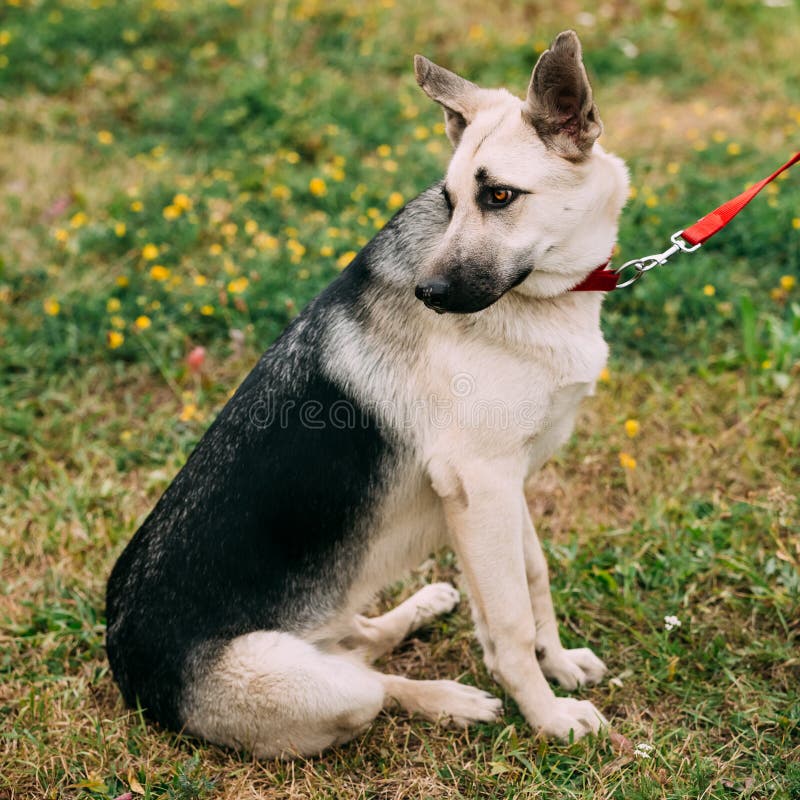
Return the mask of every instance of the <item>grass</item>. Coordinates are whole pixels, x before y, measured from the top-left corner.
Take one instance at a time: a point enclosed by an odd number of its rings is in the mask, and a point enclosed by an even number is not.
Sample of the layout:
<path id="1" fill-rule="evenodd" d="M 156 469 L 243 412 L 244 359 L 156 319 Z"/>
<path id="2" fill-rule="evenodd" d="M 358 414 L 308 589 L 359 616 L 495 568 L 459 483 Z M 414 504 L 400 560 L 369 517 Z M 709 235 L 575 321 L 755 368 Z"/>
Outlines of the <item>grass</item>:
<path id="1" fill-rule="evenodd" d="M 114 798 L 129 791 L 139 797 L 591 798 L 800 798 L 800 549 L 798 535 L 800 296 L 800 185 L 791 171 L 708 245 L 606 301 L 605 328 L 614 353 L 609 375 L 581 416 L 578 435 L 529 487 L 530 503 L 547 546 L 563 637 L 572 647 L 587 642 L 608 662 L 615 681 L 584 693 L 613 720 L 615 735 L 565 746 L 536 739 L 509 699 L 502 722 L 460 733 L 403 716 L 384 716 L 358 741 L 310 761 L 259 763 L 144 724 L 137 712 L 124 709 L 104 658 L 103 590 L 112 562 L 258 353 L 396 209 L 442 173 L 448 153 L 439 113 L 415 87 L 409 57 L 419 51 L 481 82 L 523 90 L 536 55 L 562 27 L 578 27 L 606 129 L 603 143 L 629 161 L 636 190 L 624 215 L 617 261 L 664 249 L 668 236 L 769 172 L 798 147 L 800 93 L 793 70 L 799 10 L 756 3 L 609 4 L 589 14 L 576 4 L 511 3 L 487 9 L 478 3 L 240 2 L 17 2 L 0 10 L 0 121 L 6 137 L 0 156 L 4 193 L 0 206 L 0 451 L 4 477 L 0 493 L 0 798 Z M 387 660 L 386 669 L 418 677 L 456 677 L 498 691 L 484 670 L 464 606 L 427 629 Z M 451 555 L 444 553 L 380 600 L 385 607 L 424 580 L 456 577 Z M 209 352 L 200 373 L 187 368 L 186 355 L 199 344 Z M 633 751 L 642 742 L 654 747 L 646 759 Z M 667 615 L 677 615 L 681 627 L 665 630 Z"/>

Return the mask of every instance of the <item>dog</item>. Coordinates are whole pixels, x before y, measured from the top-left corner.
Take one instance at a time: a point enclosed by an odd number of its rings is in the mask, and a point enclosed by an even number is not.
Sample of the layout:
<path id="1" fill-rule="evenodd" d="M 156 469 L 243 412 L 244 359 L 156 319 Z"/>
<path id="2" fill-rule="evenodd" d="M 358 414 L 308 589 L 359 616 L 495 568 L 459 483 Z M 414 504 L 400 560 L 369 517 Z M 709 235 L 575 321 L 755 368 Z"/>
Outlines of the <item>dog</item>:
<path id="1" fill-rule="evenodd" d="M 591 392 L 608 354 L 599 324 L 602 293 L 571 290 L 611 253 L 629 184 L 625 165 L 595 142 L 602 130 L 576 33 L 567 30 L 537 60 L 524 101 L 503 89 L 485 89 L 417 55 L 414 72 L 423 91 L 442 107 L 453 154 L 445 178 L 408 203 L 272 344 L 218 416 L 119 558 L 107 587 L 107 653 L 123 698 L 163 725 L 261 758 L 310 756 L 354 738 L 387 706 L 460 725 L 497 720 L 502 702 L 476 687 L 446 680 L 413 680 L 376 671 L 371 664 L 417 628 L 458 605 L 460 593 L 448 583 L 430 584 L 381 617 L 362 616 L 377 592 L 446 544 L 455 551 L 487 668 L 539 734 L 566 739 L 599 731 L 607 722 L 590 701 L 555 696 L 548 678 L 568 689 L 600 681 L 607 668 L 589 648 L 565 650 L 559 639 L 545 559 L 523 495 L 523 484 L 571 434 L 579 402 Z"/>

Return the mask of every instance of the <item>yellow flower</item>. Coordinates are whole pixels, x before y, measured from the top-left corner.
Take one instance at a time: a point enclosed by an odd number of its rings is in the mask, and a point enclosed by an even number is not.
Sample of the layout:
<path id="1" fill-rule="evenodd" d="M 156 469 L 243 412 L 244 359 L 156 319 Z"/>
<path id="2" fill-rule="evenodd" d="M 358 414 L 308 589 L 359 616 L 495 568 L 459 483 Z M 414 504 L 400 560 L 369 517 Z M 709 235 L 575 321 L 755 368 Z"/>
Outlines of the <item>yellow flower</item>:
<path id="1" fill-rule="evenodd" d="M 137 213 L 142 211 L 143 207 L 143 203 L 138 200 L 134 200 L 130 205 L 131 210 Z"/>
<path id="2" fill-rule="evenodd" d="M 133 433 L 129 430 L 123 430 L 120 434 L 120 442 L 126 443 L 130 441 L 133 437 Z"/>
<path id="3" fill-rule="evenodd" d="M 217 255 L 221 254 L 223 249 L 221 245 L 217 243 L 213 243 L 215 244 L 210 245 L 208 251 L 210 255 Z"/>
<path id="4" fill-rule="evenodd" d="M 669 162 L 667 165 L 667 172 L 671 175 L 675 175 L 679 173 L 680 169 L 680 164 L 677 162 Z"/>
<path id="5" fill-rule="evenodd" d="M 309 190 L 311 194 L 317 197 L 323 197 L 327 192 L 327 188 L 324 180 L 318 177 L 314 177 L 309 183 Z"/>
<path id="6" fill-rule="evenodd" d="M 173 220 L 181 216 L 182 210 L 176 205 L 172 204 L 167 206 L 163 209 L 162 213 L 165 219 L 169 220 Z"/>
<path id="7" fill-rule="evenodd" d="M 391 154 L 392 151 L 390 146 L 386 144 L 383 144 L 377 147 L 376 152 L 380 158 L 388 158 Z"/>
<path id="8" fill-rule="evenodd" d="M 106 305 L 106 309 L 108 313 L 114 313 L 120 310 L 121 306 L 120 299 L 113 297 L 107 301 Z"/>
<path id="9" fill-rule="evenodd" d="M 610 383 L 611 377 L 609 369 L 605 366 L 601 371 L 598 377 L 599 380 L 604 383 Z"/>
<path id="10" fill-rule="evenodd" d="M 714 286 L 710 284 L 706 284 L 703 289 L 703 294 L 708 297 L 711 297 L 715 295 L 716 291 Z"/>
<path id="11" fill-rule="evenodd" d="M 197 406 L 193 403 L 186 403 L 183 407 L 181 412 L 179 416 L 180 421 L 185 422 L 189 421 L 193 419 L 197 418 L 198 414 Z"/>
<path id="12" fill-rule="evenodd" d="M 734 156 L 741 154 L 741 147 L 737 142 L 732 142 L 728 144 L 727 149 L 727 154 Z"/>
<path id="13" fill-rule="evenodd" d="M 117 237 L 124 237 L 127 231 L 126 224 L 122 222 L 117 222 L 114 227 L 114 232 Z"/>
<path id="14" fill-rule="evenodd" d="M 187 211 L 192 209 L 193 205 L 193 201 L 185 193 L 179 193 L 174 196 L 172 203 L 173 205 L 182 211 Z"/>
<path id="15" fill-rule="evenodd" d="M 201 306 L 200 311 L 202 315 L 206 316 L 210 316 L 214 314 L 215 310 L 213 306 L 208 304 Z"/>
<path id="16" fill-rule="evenodd" d="M 399 192 L 394 192 L 389 195 L 387 202 L 387 207 L 391 210 L 397 209 L 403 205 L 404 200 L 403 195 Z"/>
<path id="17" fill-rule="evenodd" d="M 170 275 L 170 270 L 162 265 L 154 265 L 150 271 L 150 277 L 157 281 L 163 281 L 168 279 Z"/>
<path id="18" fill-rule="evenodd" d="M 340 255 L 336 262 L 337 268 L 341 270 L 348 266 L 349 263 L 354 259 L 356 255 L 356 251 L 348 251 Z"/>
<path id="19" fill-rule="evenodd" d="M 772 368 L 772 364 L 771 360 L 767 359 L 761 363 L 761 368 L 764 370 L 768 370 Z"/>
<path id="20" fill-rule="evenodd" d="M 116 349 L 124 343 L 124 334 L 116 330 L 108 331 L 106 335 L 107 344 L 110 349 Z M 127 437 L 126 440 L 131 437 Z"/>
<path id="21" fill-rule="evenodd" d="M 384 163 L 383 166 L 386 171 L 392 173 L 396 172 L 398 168 L 397 162 L 391 159 L 387 159 Z"/>
<path id="22" fill-rule="evenodd" d="M 297 275 L 298 279 L 303 280 L 307 280 L 310 276 L 310 272 L 307 268 L 303 268 L 298 271 Z"/>
<path id="23" fill-rule="evenodd" d="M 119 329 L 124 329 L 126 326 L 126 322 L 122 317 L 118 315 L 113 315 L 115 316 L 110 317 L 110 322 L 113 327 Z"/>
<path id="24" fill-rule="evenodd" d="M 419 125 L 414 130 L 414 138 L 421 141 L 429 138 L 430 134 L 430 130 L 425 126 Z"/>
<path id="25" fill-rule="evenodd" d="M 297 152 L 291 151 L 286 153 L 284 157 L 287 162 L 294 165 L 300 162 L 300 156 Z"/>
<path id="26" fill-rule="evenodd" d="M 329 245 L 325 245 L 320 248 L 320 255 L 324 257 L 330 257 L 334 252 L 333 248 Z"/>
<path id="27" fill-rule="evenodd" d="M 246 233 L 252 236 L 258 231 L 258 223 L 254 220 L 250 219 L 246 221 L 244 228 Z"/>
<path id="28" fill-rule="evenodd" d="M 249 280 L 245 277 L 240 277 L 229 282 L 228 287 L 228 291 L 235 294 L 239 294 L 245 291 L 249 284 Z"/>
<path id="29" fill-rule="evenodd" d="M 196 286 L 201 287 L 207 285 L 207 277 L 201 274 L 198 274 L 193 277 L 193 281 Z"/>
<path id="30" fill-rule="evenodd" d="M 129 279 L 125 276 L 118 276 L 115 281 L 117 286 L 122 287 L 127 287 L 129 284 Z"/>
<path id="31" fill-rule="evenodd" d="M 73 215 L 70 221 L 70 225 L 73 229 L 77 229 L 84 226 L 88 221 L 88 216 L 84 212 L 80 211 Z"/>
<path id="32" fill-rule="evenodd" d="M 792 227 L 796 230 L 800 230 L 800 217 L 797 217 L 792 219 Z"/>
<path id="33" fill-rule="evenodd" d="M 46 299 L 43 303 L 43 309 L 45 313 L 49 316 L 57 316 L 60 311 L 60 305 L 58 301 L 54 298 L 51 297 Z"/>
<path id="34" fill-rule="evenodd" d="M 649 208 L 654 208 L 658 206 L 659 202 L 658 197 L 654 195 L 649 195 L 645 201 L 645 205 Z"/>
<path id="35" fill-rule="evenodd" d="M 221 232 L 228 240 L 232 240 L 235 236 L 238 230 L 238 224 L 231 222 L 229 222 L 221 226 Z"/>
<path id="36" fill-rule="evenodd" d="M 262 231 L 256 234 L 253 241 L 256 246 L 259 250 L 274 250 L 278 248 L 279 243 L 277 238 Z"/>
<path id="37" fill-rule="evenodd" d="M 291 190 L 286 186 L 282 184 L 278 184 L 273 187 L 271 191 L 271 196 L 276 199 L 285 200 L 290 198 L 291 194 Z"/>
<path id="38" fill-rule="evenodd" d="M 626 469 L 631 471 L 636 469 L 637 463 L 635 458 L 629 454 L 625 452 L 619 452 L 619 460 L 620 466 Z"/>
<path id="39" fill-rule="evenodd" d="M 114 139 L 113 133 L 107 130 L 102 130 L 97 133 L 97 139 L 99 143 L 105 145 L 109 145 L 113 143 Z"/>
<path id="40" fill-rule="evenodd" d="M 627 419 L 624 424 L 625 432 L 629 438 L 633 438 L 637 436 L 640 430 L 640 426 L 638 421 L 634 419 Z"/>
<path id="41" fill-rule="evenodd" d="M 135 327 L 140 330 L 144 330 L 148 329 L 151 325 L 151 321 L 149 317 L 145 315 L 139 315 L 134 322 Z"/>
<path id="42" fill-rule="evenodd" d="M 796 280 L 794 276 L 790 275 L 783 275 L 780 279 L 780 285 L 783 290 L 788 292 L 794 288 L 796 284 Z"/>
<path id="43" fill-rule="evenodd" d="M 62 228 L 58 228 L 54 233 L 54 237 L 59 244 L 64 244 L 68 241 L 69 237 L 69 232 Z"/>
<path id="44" fill-rule="evenodd" d="M 159 253 L 159 248 L 155 244 L 149 243 L 143 247 L 141 255 L 146 260 L 155 260 Z"/>
<path id="45" fill-rule="evenodd" d="M 6 30 L 2 30 L 0 33 L 0 47 L 4 47 L 9 44 L 12 38 L 10 32 Z"/>

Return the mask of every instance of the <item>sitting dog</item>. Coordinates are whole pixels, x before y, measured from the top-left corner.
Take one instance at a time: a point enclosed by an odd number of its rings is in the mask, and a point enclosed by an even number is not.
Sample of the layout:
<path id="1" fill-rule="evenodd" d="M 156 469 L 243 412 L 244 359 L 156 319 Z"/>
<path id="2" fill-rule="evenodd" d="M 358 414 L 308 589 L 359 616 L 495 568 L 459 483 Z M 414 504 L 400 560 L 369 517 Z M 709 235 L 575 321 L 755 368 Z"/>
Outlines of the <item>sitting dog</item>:
<path id="1" fill-rule="evenodd" d="M 429 585 L 382 617 L 361 616 L 378 591 L 446 544 L 456 552 L 486 665 L 536 731 L 564 739 L 598 731 L 606 721 L 590 702 L 555 696 L 547 678 L 569 689 L 600 680 L 606 667 L 589 649 L 566 650 L 560 643 L 543 553 L 522 492 L 525 481 L 570 435 L 579 403 L 592 389 L 608 355 L 599 324 L 601 293 L 573 290 L 611 253 L 627 191 L 627 169 L 595 143 L 602 129 L 574 32 L 564 32 L 538 60 L 524 101 L 501 89 L 488 91 L 417 55 L 415 76 L 424 92 L 444 108 L 447 134 L 455 149 L 445 178 L 407 204 L 269 348 L 229 401 L 115 564 L 107 591 L 107 655 L 124 698 L 164 725 L 265 758 L 314 754 L 355 737 L 387 705 L 461 725 L 497 719 L 502 703 L 478 688 L 446 680 L 413 680 L 376 671 L 370 663 L 397 645 L 408 633 L 457 605 L 460 594 L 447 583 Z"/>

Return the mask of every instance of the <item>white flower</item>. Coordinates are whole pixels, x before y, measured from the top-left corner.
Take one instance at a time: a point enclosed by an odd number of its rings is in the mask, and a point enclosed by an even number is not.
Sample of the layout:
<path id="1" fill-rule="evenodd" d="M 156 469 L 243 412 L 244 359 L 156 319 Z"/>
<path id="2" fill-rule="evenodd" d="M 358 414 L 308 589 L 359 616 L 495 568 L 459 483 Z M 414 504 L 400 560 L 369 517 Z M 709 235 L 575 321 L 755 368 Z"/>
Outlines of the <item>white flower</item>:
<path id="1" fill-rule="evenodd" d="M 650 754 L 654 751 L 654 746 L 646 742 L 638 743 L 634 748 L 633 753 L 635 757 L 645 759 L 650 759 Z"/>
<path id="2" fill-rule="evenodd" d="M 665 630 L 668 632 L 672 631 L 672 630 L 681 626 L 681 622 L 676 616 L 672 615 L 666 615 L 664 619 Z"/>

